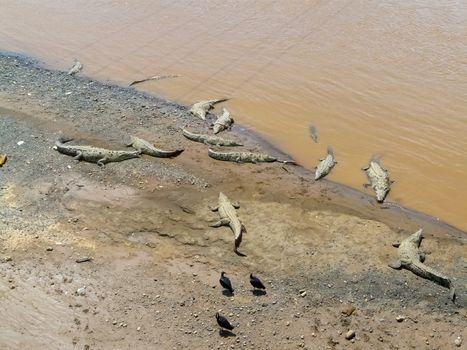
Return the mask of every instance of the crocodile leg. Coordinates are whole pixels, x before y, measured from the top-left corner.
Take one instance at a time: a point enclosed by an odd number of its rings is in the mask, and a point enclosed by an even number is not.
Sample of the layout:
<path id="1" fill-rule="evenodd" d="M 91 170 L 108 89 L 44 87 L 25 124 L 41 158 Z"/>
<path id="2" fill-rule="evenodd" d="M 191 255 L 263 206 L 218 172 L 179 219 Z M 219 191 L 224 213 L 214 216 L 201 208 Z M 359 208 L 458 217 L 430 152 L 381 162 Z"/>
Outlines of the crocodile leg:
<path id="1" fill-rule="evenodd" d="M 104 163 L 107 163 L 107 158 L 105 157 L 97 161 L 97 165 L 101 167 L 102 167 L 106 164 Z"/>
<path id="2" fill-rule="evenodd" d="M 222 219 L 216 222 L 209 225 L 211 227 L 217 227 L 226 226 L 230 224 L 230 220 L 227 218 L 223 218 L 225 219 Z"/>
<path id="3" fill-rule="evenodd" d="M 230 203 L 232 204 L 232 205 L 235 209 L 239 209 L 240 207 L 240 205 L 238 201 Z"/>
<path id="4" fill-rule="evenodd" d="M 402 268 L 402 264 L 400 260 L 398 260 L 388 264 L 388 266 L 394 269 L 397 269 L 398 270 Z"/>
<path id="5" fill-rule="evenodd" d="M 79 161 L 81 161 L 83 157 L 83 155 L 81 151 L 78 151 L 76 155 L 73 159 Z"/>
<path id="6" fill-rule="evenodd" d="M 371 184 L 366 183 L 368 184 L 363 184 L 363 187 L 366 188 L 371 187 Z"/>
<path id="7" fill-rule="evenodd" d="M 214 212 L 218 211 L 219 207 L 218 206 L 212 207 L 213 206 L 208 206 L 210 210 Z"/>

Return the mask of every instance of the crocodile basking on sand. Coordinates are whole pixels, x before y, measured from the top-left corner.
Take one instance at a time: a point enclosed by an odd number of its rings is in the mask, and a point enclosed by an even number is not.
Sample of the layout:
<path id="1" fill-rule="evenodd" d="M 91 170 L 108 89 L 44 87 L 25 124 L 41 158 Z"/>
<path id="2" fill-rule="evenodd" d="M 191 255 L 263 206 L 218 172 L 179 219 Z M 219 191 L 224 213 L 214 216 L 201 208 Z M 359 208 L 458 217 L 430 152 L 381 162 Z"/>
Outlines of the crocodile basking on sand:
<path id="1" fill-rule="evenodd" d="M 389 179 L 388 171 L 382 168 L 377 158 L 373 157 L 370 161 L 368 165 L 361 169 L 365 171 L 370 182 L 369 184 L 364 184 L 365 187 L 372 187 L 376 194 L 376 198 L 378 202 L 382 203 L 390 190 L 390 185 L 394 182 Z"/>
<path id="2" fill-rule="evenodd" d="M 315 175 L 315 180 L 317 180 L 327 175 L 331 170 L 337 162 L 335 160 L 334 153 L 331 147 L 328 147 L 326 157 L 320 160 L 320 162 L 316 168 Z"/>
<path id="3" fill-rule="evenodd" d="M 233 203 L 228 199 L 226 195 L 221 192 L 219 192 L 218 206 L 209 208 L 213 211 L 218 211 L 220 218 L 220 220 L 210 225 L 211 227 L 230 226 L 234 234 L 235 240 L 234 252 L 239 255 L 244 256 L 244 254 L 240 253 L 238 250 L 242 240 L 242 234 L 247 231 L 244 226 L 240 221 L 237 216 L 236 210 L 241 206 L 237 203 Z"/>
<path id="4" fill-rule="evenodd" d="M 456 295 L 454 286 L 448 277 L 423 263 L 424 259 L 424 255 L 419 249 L 422 238 L 422 228 L 415 233 L 406 238 L 400 243 L 393 244 L 398 250 L 399 260 L 389 265 L 391 268 L 398 269 L 404 268 L 423 278 L 433 281 L 442 286 L 451 290 L 450 297 L 454 303 Z"/>
<path id="5" fill-rule="evenodd" d="M 134 136 L 130 136 L 130 141 L 127 145 L 128 147 L 130 146 L 141 152 L 143 154 L 149 155 L 155 157 L 168 158 L 172 157 L 176 157 L 184 151 L 183 149 L 173 150 L 168 151 L 159 149 L 149 142 L 143 139 Z"/>
<path id="6" fill-rule="evenodd" d="M 230 114 L 230 112 L 225 108 L 223 108 L 223 112 L 221 116 L 220 115 L 214 124 L 213 129 L 214 134 L 216 134 L 226 129 L 230 128 L 234 121 Z"/>
<path id="7" fill-rule="evenodd" d="M 208 148 L 208 155 L 212 158 L 218 160 L 225 161 L 229 161 L 241 163 L 248 163 L 269 162 L 281 162 L 285 164 L 297 164 L 291 160 L 279 160 L 276 158 L 269 155 L 260 153 L 244 152 L 218 152 Z"/>
<path id="8" fill-rule="evenodd" d="M 190 112 L 194 115 L 204 120 L 208 111 L 212 109 L 215 104 L 229 100 L 225 98 L 224 99 L 220 99 L 206 100 L 201 101 L 192 105 Z"/>
<path id="9" fill-rule="evenodd" d="M 140 157 L 141 151 L 112 150 L 90 146 L 76 145 L 68 145 L 64 143 L 71 141 L 72 139 L 59 138 L 55 143 L 54 149 L 63 154 L 73 156 L 75 160 L 95 163 L 100 166 L 104 166 L 104 164 L 111 162 L 117 162 Z"/>
<path id="10" fill-rule="evenodd" d="M 209 145 L 220 146 L 243 146 L 243 145 L 235 141 L 226 139 L 216 136 L 201 134 L 196 134 L 192 133 L 185 129 L 182 129 L 182 132 L 185 137 L 191 140 Z"/>

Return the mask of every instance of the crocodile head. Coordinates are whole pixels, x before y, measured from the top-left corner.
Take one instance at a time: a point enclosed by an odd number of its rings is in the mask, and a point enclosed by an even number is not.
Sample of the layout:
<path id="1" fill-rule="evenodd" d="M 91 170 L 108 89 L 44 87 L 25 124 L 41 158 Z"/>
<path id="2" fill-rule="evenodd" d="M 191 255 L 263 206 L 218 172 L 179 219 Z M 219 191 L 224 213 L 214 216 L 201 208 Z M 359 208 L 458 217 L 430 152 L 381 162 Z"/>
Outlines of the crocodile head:
<path id="1" fill-rule="evenodd" d="M 389 189 L 387 188 L 376 188 L 375 190 L 376 194 L 376 198 L 379 203 L 383 202 L 389 191 Z"/>
<path id="2" fill-rule="evenodd" d="M 214 124 L 213 129 L 214 134 L 216 134 L 220 132 L 222 127 L 220 124 Z"/>
<path id="3" fill-rule="evenodd" d="M 423 231 L 424 230 L 420 229 L 419 230 L 407 238 L 407 240 L 416 245 L 419 246 L 423 237 L 422 233 Z"/>

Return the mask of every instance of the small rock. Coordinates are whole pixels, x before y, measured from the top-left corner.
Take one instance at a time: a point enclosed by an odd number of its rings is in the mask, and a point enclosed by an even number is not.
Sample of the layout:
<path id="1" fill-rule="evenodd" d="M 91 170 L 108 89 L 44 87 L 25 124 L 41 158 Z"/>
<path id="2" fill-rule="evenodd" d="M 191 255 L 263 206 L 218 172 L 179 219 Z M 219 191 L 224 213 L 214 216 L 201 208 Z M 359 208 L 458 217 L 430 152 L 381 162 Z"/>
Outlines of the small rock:
<path id="1" fill-rule="evenodd" d="M 304 292 L 300 293 L 301 297 L 305 297 L 307 295 L 306 291 L 302 291 Z"/>
<path id="2" fill-rule="evenodd" d="M 396 321 L 399 322 L 403 322 L 406 318 L 406 317 L 402 315 L 398 315 L 396 318 Z"/>
<path id="3" fill-rule="evenodd" d="M 53 251 L 54 250 L 53 247 L 48 247 L 47 246 L 46 251 Z"/>
<path id="4" fill-rule="evenodd" d="M 19 141 L 18 140 L 17 145 L 20 146 L 25 143 L 24 142 L 24 141 Z"/>
<path id="5" fill-rule="evenodd" d="M 140 331 L 141 329 L 141 327 L 137 327 L 137 329 L 135 330 Z"/>
<path id="6" fill-rule="evenodd" d="M 459 335 L 454 341 L 454 343 L 456 347 L 460 347 L 462 344 L 462 339 Z"/>
<path id="7" fill-rule="evenodd" d="M 117 321 L 115 320 L 111 323 L 114 325 L 118 324 L 117 323 Z"/>
<path id="8" fill-rule="evenodd" d="M 86 287 L 84 286 L 85 287 L 78 288 L 76 292 L 76 294 L 80 296 L 84 296 L 86 293 Z"/>
<path id="9" fill-rule="evenodd" d="M 350 330 L 346 333 L 345 338 L 348 340 L 350 340 L 354 338 L 356 333 L 355 332 L 354 330 Z"/>
<path id="10" fill-rule="evenodd" d="M 343 314 L 347 316 L 347 317 L 351 316 L 356 309 L 355 306 L 351 305 L 349 305 L 345 307 L 341 312 Z"/>
<path id="11" fill-rule="evenodd" d="M 4 262 L 8 262 L 12 261 L 12 257 L 8 256 L 4 257 L 3 260 Z"/>

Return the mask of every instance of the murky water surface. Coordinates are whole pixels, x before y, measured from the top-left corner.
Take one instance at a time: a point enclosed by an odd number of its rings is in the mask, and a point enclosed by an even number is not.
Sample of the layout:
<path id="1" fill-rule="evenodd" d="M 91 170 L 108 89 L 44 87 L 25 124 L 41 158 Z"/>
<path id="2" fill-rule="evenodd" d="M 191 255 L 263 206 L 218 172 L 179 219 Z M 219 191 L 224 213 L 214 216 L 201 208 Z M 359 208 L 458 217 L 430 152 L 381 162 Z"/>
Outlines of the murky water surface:
<path id="1" fill-rule="evenodd" d="M 367 180 L 360 169 L 375 152 L 383 155 L 383 164 L 396 182 L 388 199 L 435 216 L 467 230 L 466 208 L 467 181 L 467 1 L 412 1 L 408 3 L 384 1 L 253 1 L 173 0 L 129 1 L 49 0 L 33 1 L 0 0 L 0 48 L 38 56 L 53 68 L 69 69 L 75 56 L 85 65 L 83 75 L 126 83 L 156 74 L 181 74 L 181 78 L 140 84 L 138 88 L 187 104 L 206 98 L 231 97 L 227 105 L 238 122 L 251 126 L 291 154 L 303 165 L 312 168 L 331 144 L 339 163 L 328 178 L 359 188 Z M 318 128 L 318 145 L 312 142 L 307 133 L 310 122 Z"/>

